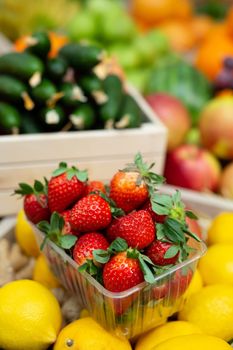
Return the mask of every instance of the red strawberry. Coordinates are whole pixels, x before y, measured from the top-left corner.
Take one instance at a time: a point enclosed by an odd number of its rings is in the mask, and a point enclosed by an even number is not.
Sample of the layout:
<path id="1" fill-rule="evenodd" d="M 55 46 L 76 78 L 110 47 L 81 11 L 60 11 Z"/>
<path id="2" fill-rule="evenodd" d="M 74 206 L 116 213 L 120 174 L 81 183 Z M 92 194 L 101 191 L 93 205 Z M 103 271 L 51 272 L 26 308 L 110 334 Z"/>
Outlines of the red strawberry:
<path id="1" fill-rule="evenodd" d="M 145 253 L 152 261 L 155 265 L 159 265 L 162 266 L 171 264 L 175 264 L 178 258 L 179 254 L 179 252 L 178 252 L 173 256 L 169 258 L 165 258 L 165 254 L 169 248 L 170 248 L 175 245 L 174 244 L 166 242 L 158 241 L 160 240 L 156 240 L 146 249 Z"/>
<path id="2" fill-rule="evenodd" d="M 147 186 L 141 178 L 140 173 L 135 171 L 130 172 L 118 171 L 114 176 L 111 181 L 110 186 L 110 199 L 111 197 L 119 208 L 123 209 L 127 213 L 141 206 L 145 201 L 148 197 L 148 193 Z"/>
<path id="3" fill-rule="evenodd" d="M 133 287 L 140 283 L 144 281 L 144 277 L 140 267 L 139 260 L 134 258 L 127 257 L 127 252 L 121 252 L 116 255 L 112 256 L 108 262 L 104 265 L 103 272 L 103 281 L 104 287 L 108 290 L 112 292 L 121 292 Z"/>
<path id="4" fill-rule="evenodd" d="M 20 183 L 19 185 L 19 189 L 16 189 L 14 193 L 17 194 L 24 196 L 24 209 L 26 217 L 33 223 L 36 224 L 41 221 L 46 220 L 44 221 L 49 221 L 50 215 L 50 211 L 48 207 L 48 203 L 45 186 L 40 182 L 36 180 L 35 179 L 34 186 L 32 187 L 24 183 Z"/>
<path id="5" fill-rule="evenodd" d="M 63 217 L 63 218 L 65 222 L 63 229 L 63 234 L 69 234 L 79 236 L 79 232 L 78 232 L 73 229 L 72 228 L 70 222 L 70 216 L 71 210 L 67 210 L 59 214 Z"/>
<path id="6" fill-rule="evenodd" d="M 68 168 L 66 163 L 60 163 L 59 168 L 53 172 L 53 176 L 50 180 L 48 184 L 48 197 L 49 207 L 52 213 L 54 211 L 61 212 L 65 210 L 69 207 L 85 194 L 87 175 L 87 171 L 80 171 L 74 167 Z"/>
<path id="7" fill-rule="evenodd" d="M 98 249 L 106 250 L 109 246 L 109 244 L 105 237 L 100 233 L 96 232 L 90 232 L 92 233 L 87 233 L 80 237 L 76 243 L 73 252 L 73 258 L 79 265 L 83 265 L 87 260 L 93 260 L 93 250 Z"/>
<path id="8" fill-rule="evenodd" d="M 107 230 L 107 236 L 111 242 L 118 237 L 125 239 L 129 246 L 133 248 L 142 249 L 146 247 L 154 240 L 155 236 L 155 227 L 151 217 L 149 213 L 145 210 L 141 210 L 136 212 L 133 212 L 125 216 L 118 219 L 114 219 L 110 226 Z"/>
<path id="9" fill-rule="evenodd" d="M 111 209 L 109 203 L 97 194 L 91 194 L 86 196 L 79 200 L 71 210 L 70 221 L 72 227 L 76 230 L 80 232 L 84 232 L 97 231 L 106 228 L 110 224 L 112 216 L 111 213 Z"/>
<path id="10" fill-rule="evenodd" d="M 164 223 L 166 216 L 167 215 L 160 215 L 154 212 L 152 208 L 151 202 L 149 200 L 143 205 L 142 209 L 148 211 L 151 216 L 153 221 L 157 223 Z"/>
<path id="11" fill-rule="evenodd" d="M 185 292 L 189 285 L 192 279 L 193 275 L 193 271 L 189 268 L 182 268 L 184 269 L 180 269 L 175 272 L 172 279 L 170 289 L 171 289 L 171 293 L 174 298 L 177 298 L 181 296 Z"/>
<path id="12" fill-rule="evenodd" d="M 99 181 L 90 181 L 87 185 L 86 191 L 86 195 L 91 193 L 92 192 L 96 192 L 98 195 L 98 192 L 106 193 L 106 190 L 103 182 Z"/>

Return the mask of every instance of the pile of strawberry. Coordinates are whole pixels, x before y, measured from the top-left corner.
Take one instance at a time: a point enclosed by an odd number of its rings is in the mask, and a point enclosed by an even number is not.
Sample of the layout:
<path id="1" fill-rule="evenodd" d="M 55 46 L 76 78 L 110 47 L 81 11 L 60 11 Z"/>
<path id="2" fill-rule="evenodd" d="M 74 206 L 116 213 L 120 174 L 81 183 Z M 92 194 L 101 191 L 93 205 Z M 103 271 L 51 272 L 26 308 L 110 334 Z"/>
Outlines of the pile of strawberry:
<path id="1" fill-rule="evenodd" d="M 178 190 L 172 196 L 158 192 L 157 185 L 164 183 L 164 178 L 151 171 L 153 164 L 149 166 L 143 162 L 141 155 L 137 154 L 133 162 L 124 169 L 116 172 L 107 187 L 101 181 L 89 181 L 87 172 L 78 170 L 75 166 L 69 168 L 66 163 L 60 163 L 59 168 L 53 172 L 52 177 L 43 184 L 36 180 L 33 187 L 21 182 L 15 193 L 24 196 L 24 210 L 28 220 L 35 224 L 46 234 L 42 247 L 49 238 L 68 253 L 78 263 L 80 271 L 86 271 L 99 281 L 106 289 L 112 292 L 122 292 L 144 281 L 153 283 L 156 275 L 176 264 L 187 259 L 192 249 L 187 243 L 190 237 L 200 241 L 198 237 L 190 231 L 187 222 L 186 218 L 197 219 L 191 211 L 186 210 Z"/>

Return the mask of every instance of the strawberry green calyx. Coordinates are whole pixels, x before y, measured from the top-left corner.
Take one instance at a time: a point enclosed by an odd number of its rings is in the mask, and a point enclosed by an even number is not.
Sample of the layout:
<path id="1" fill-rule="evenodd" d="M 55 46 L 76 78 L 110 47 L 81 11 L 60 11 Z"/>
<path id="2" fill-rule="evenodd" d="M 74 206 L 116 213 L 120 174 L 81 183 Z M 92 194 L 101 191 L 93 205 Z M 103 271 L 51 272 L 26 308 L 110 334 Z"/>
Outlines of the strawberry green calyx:
<path id="1" fill-rule="evenodd" d="M 25 183 L 19 183 L 19 188 L 14 191 L 14 194 L 18 194 L 22 196 L 33 194 L 37 196 L 41 195 L 39 194 L 43 194 L 47 195 L 47 184 L 48 182 L 46 178 L 44 178 L 45 182 L 45 184 L 37 180 L 34 181 L 34 185 L 32 186 L 29 185 Z"/>
<path id="2" fill-rule="evenodd" d="M 49 240 L 53 241 L 56 245 L 64 249 L 69 249 L 73 247 L 77 240 L 77 237 L 73 235 L 64 235 L 62 232 L 65 222 L 63 217 L 56 212 L 53 212 L 50 219 L 50 223 L 47 221 L 42 221 L 37 224 L 37 226 L 41 231 L 45 233 L 45 236 L 40 248 L 42 251 L 48 239 Z"/>
<path id="3" fill-rule="evenodd" d="M 122 209 L 117 207 L 115 202 L 104 193 L 102 192 L 98 192 L 98 195 L 104 199 L 110 206 L 110 208 L 112 216 L 116 218 L 117 217 L 124 216 L 125 214 L 125 213 Z"/>
<path id="4" fill-rule="evenodd" d="M 115 239 L 108 248 L 107 250 L 99 249 L 95 249 L 93 252 L 93 256 L 95 261 L 99 263 L 104 264 L 108 262 L 111 256 L 120 252 L 123 252 L 127 250 L 128 249 L 128 245 L 126 241 L 123 239 L 119 237 Z"/>
<path id="5" fill-rule="evenodd" d="M 69 168 L 65 162 L 61 162 L 60 164 L 59 162 L 59 168 L 54 171 L 53 170 L 52 176 L 55 177 L 56 177 L 65 173 L 66 173 L 68 181 L 69 180 L 70 180 L 75 176 L 79 181 L 84 182 L 88 180 L 88 174 L 86 170 L 80 170 L 73 166 Z"/>

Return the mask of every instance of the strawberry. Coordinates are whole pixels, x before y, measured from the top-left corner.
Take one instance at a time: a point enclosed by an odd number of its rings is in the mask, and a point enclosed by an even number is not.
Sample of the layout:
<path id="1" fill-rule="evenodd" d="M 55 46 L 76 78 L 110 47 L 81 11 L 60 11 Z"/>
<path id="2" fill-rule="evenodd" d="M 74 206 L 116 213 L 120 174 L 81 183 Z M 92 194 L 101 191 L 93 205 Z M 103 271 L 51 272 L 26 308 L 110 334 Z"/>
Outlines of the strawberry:
<path id="1" fill-rule="evenodd" d="M 121 252 L 111 257 L 109 261 L 104 265 L 103 272 L 103 281 L 104 287 L 108 290 L 112 292 L 121 292 L 133 287 L 140 283 L 144 281 L 144 277 L 140 265 L 139 260 L 134 258 L 130 258 L 127 256 L 127 252 Z"/>
<path id="2" fill-rule="evenodd" d="M 112 217 L 111 208 L 108 202 L 100 196 L 96 194 L 89 194 L 78 201 L 71 210 L 70 219 L 71 227 L 80 232 L 84 232 L 97 231 L 106 228 L 110 224 Z"/>
<path id="3" fill-rule="evenodd" d="M 59 168 L 54 171 L 53 175 L 48 184 L 48 197 L 49 207 L 52 213 L 54 211 L 61 212 L 67 209 L 85 194 L 86 185 L 87 177 L 87 171 L 80 171 L 74 167 L 68 168 L 66 163 L 60 163 Z"/>
<path id="4" fill-rule="evenodd" d="M 19 185 L 19 189 L 15 190 L 14 194 L 19 194 L 23 196 L 24 196 L 24 202 L 23 204 L 26 217 L 33 223 L 36 224 L 42 220 L 49 220 L 50 216 L 50 211 L 48 207 L 48 203 L 46 191 L 46 186 L 45 186 L 39 181 L 35 180 L 33 188 L 29 185 L 24 183 L 20 183 Z"/>
<path id="5" fill-rule="evenodd" d="M 160 215 L 153 211 L 151 202 L 148 200 L 142 207 L 142 209 L 148 211 L 148 212 L 151 216 L 153 221 L 156 223 L 164 223 L 164 221 L 166 217 L 166 215 Z"/>
<path id="6" fill-rule="evenodd" d="M 189 268 L 185 267 L 182 269 L 180 269 L 175 272 L 172 279 L 170 288 L 171 290 L 171 295 L 175 298 L 177 298 L 181 296 L 185 292 L 189 285 L 191 281 L 193 276 L 193 271 Z"/>
<path id="7" fill-rule="evenodd" d="M 163 266 L 165 265 L 174 264 L 177 262 L 179 255 L 179 250 L 178 252 L 175 245 L 175 253 L 173 256 L 172 248 L 170 247 L 174 247 L 174 244 L 168 242 L 164 242 L 157 240 L 156 240 L 151 243 L 151 245 L 146 249 L 145 253 L 151 260 L 155 265 Z M 169 248 L 171 252 L 171 257 L 166 257 L 166 253 L 168 256 L 168 252 Z"/>
<path id="8" fill-rule="evenodd" d="M 99 192 L 106 193 L 106 191 L 104 183 L 100 181 L 90 181 L 87 185 L 86 191 L 86 195 L 92 193 L 90 192 L 94 192 L 98 194 Z"/>
<path id="9" fill-rule="evenodd" d="M 109 246 L 109 244 L 105 237 L 100 233 L 96 232 L 90 232 L 81 236 L 76 243 L 74 247 L 73 254 L 73 259 L 80 265 L 82 265 L 88 261 L 86 260 L 93 260 L 93 250 L 97 249 L 101 249 L 106 250 Z"/>
<path id="10" fill-rule="evenodd" d="M 73 229 L 72 228 L 70 222 L 70 216 L 71 210 L 67 210 L 59 214 L 63 217 L 64 221 L 63 234 L 69 234 L 77 236 L 79 236 L 79 232 L 78 232 Z"/>
<path id="11" fill-rule="evenodd" d="M 107 230 L 107 236 L 111 242 L 118 237 L 125 239 L 129 246 L 133 248 L 142 249 L 148 246 L 154 240 L 155 236 L 155 229 L 154 224 L 150 215 L 147 211 L 143 210 L 139 210 L 131 213 L 127 215 L 120 218 L 114 219 L 112 223 Z"/>
<path id="12" fill-rule="evenodd" d="M 153 190 L 155 185 L 163 181 L 163 177 L 149 171 L 153 165 L 149 166 L 145 163 L 143 163 L 141 155 L 137 154 L 135 158 L 134 164 L 130 164 L 126 169 L 119 171 L 114 175 L 110 183 L 110 196 L 116 204 L 119 207 L 127 213 L 131 212 L 133 210 L 138 208 L 147 200 L 149 196 L 149 192 Z"/>

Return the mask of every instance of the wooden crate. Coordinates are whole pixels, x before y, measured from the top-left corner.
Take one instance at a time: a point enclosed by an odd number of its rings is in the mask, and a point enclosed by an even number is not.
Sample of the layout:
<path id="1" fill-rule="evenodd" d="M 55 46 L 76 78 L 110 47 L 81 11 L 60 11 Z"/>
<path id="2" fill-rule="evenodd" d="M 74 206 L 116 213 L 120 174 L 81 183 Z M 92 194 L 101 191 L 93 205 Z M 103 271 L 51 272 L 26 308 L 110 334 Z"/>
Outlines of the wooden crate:
<path id="1" fill-rule="evenodd" d="M 130 87 L 130 92 L 139 105 L 145 116 L 145 121 L 140 128 L 117 130 L 99 130 L 49 133 L 45 134 L 18 135 L 0 136 L 0 216 L 10 215 L 16 213 L 22 205 L 22 201 L 11 195 L 19 182 L 26 182 L 32 184 L 34 179 L 40 180 L 45 176 L 49 178 L 51 175 L 51 171 L 55 169 L 60 161 L 65 161 L 71 165 L 75 164 L 81 169 L 88 169 L 90 179 L 99 179 L 105 181 L 109 180 L 115 171 L 120 168 L 124 167 L 125 163 L 132 162 L 134 155 L 140 151 L 146 161 L 151 162 L 155 162 L 155 171 L 161 174 L 163 170 L 166 147 L 166 129 L 155 115 L 139 93 Z"/>

